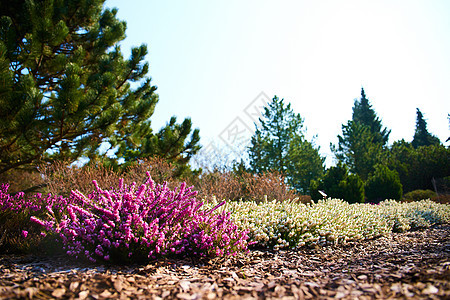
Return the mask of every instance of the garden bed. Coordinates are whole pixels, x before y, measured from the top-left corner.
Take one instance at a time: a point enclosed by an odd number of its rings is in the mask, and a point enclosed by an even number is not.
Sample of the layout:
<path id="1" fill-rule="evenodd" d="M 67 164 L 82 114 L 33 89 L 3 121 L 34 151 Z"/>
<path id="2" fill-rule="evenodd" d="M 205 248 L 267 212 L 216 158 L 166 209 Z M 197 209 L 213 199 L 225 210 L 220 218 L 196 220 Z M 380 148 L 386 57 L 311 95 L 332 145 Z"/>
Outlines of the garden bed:
<path id="1" fill-rule="evenodd" d="M 111 298 L 132 299 L 157 299 L 161 298 L 196 299 L 278 298 L 293 299 L 358 299 L 388 298 L 445 299 L 450 298 L 450 225 L 446 224 L 425 229 L 399 233 L 392 233 L 380 238 L 336 246 L 319 247 L 312 249 L 268 251 L 252 250 L 247 254 L 239 254 L 233 257 L 197 260 L 183 259 L 165 259 L 152 262 L 146 265 L 124 266 L 85 264 L 69 260 L 66 256 L 50 257 L 3 255 L 0 259 L 0 299 L 21 298 L 47 299 L 52 298 L 105 299 Z"/>

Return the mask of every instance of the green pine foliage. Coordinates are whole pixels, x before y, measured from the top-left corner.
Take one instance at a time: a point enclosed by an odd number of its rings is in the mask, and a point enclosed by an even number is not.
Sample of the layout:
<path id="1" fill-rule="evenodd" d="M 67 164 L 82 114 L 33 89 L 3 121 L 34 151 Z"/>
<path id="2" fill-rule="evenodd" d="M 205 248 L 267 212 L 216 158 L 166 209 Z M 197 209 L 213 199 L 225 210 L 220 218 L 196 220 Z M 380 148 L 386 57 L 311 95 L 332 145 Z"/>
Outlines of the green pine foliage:
<path id="1" fill-rule="evenodd" d="M 368 127 L 370 131 L 374 136 L 373 143 L 380 143 L 384 146 L 387 142 L 391 131 L 386 128 L 382 128 L 381 120 L 377 116 L 370 103 L 368 98 L 366 97 L 364 89 L 362 87 L 361 92 L 361 97 L 359 101 L 355 101 L 353 109 L 353 113 L 352 118 L 353 121 Z"/>
<path id="2" fill-rule="evenodd" d="M 339 162 L 348 166 L 351 172 L 359 175 L 363 180 L 367 180 L 369 173 L 373 171 L 376 164 L 380 161 L 383 148 L 387 142 L 390 132 L 386 128 L 382 129 L 381 121 L 377 116 L 365 94 L 362 88 L 360 100 L 354 103 L 352 119 L 342 126 L 342 136 L 338 134 L 338 145 L 329 144 Z"/>
<path id="3" fill-rule="evenodd" d="M 319 155 L 319 148 L 315 148 L 313 144 L 305 139 L 305 130 L 303 126 L 303 120 L 299 114 L 294 113 L 291 107 L 290 103 L 285 104 L 283 99 L 280 100 L 276 95 L 265 109 L 263 116 L 260 120 L 260 125 L 256 125 L 256 130 L 251 139 L 251 144 L 249 148 L 250 167 L 252 172 L 257 173 L 261 173 L 269 171 L 276 171 L 286 176 L 289 185 L 293 187 L 298 191 L 303 193 L 308 192 L 311 179 L 312 180 L 320 178 L 324 171 L 324 158 Z"/>
<path id="4" fill-rule="evenodd" d="M 382 145 L 379 143 L 373 143 L 374 136 L 370 131 L 368 127 L 358 122 L 351 120 L 349 120 L 346 125 L 342 125 L 342 136 L 338 135 L 338 142 L 337 146 L 331 144 L 330 147 L 334 153 L 339 162 L 348 166 L 351 172 L 359 175 L 363 180 L 367 180 L 369 173 L 373 171 L 373 166 L 378 163 L 382 152 Z"/>
<path id="5" fill-rule="evenodd" d="M 439 145 L 440 143 L 440 139 L 428 132 L 427 125 L 427 123 L 421 111 L 417 107 L 417 112 L 416 127 L 414 136 L 411 144 L 415 148 L 422 146 Z"/>
<path id="6" fill-rule="evenodd" d="M 172 117 L 168 123 L 156 134 L 144 136 L 138 140 L 133 144 L 130 142 L 123 143 L 116 153 L 116 157 L 108 160 L 110 164 L 117 168 L 119 163 L 120 158 L 124 159 L 124 164 L 120 166 L 123 169 L 145 158 L 158 157 L 173 165 L 176 168 L 174 176 L 179 177 L 187 176 L 191 174 L 196 174 L 196 170 L 192 173 L 188 164 L 190 160 L 201 148 L 199 144 L 200 138 L 199 133 L 199 129 L 192 129 L 192 122 L 190 118 L 186 118 L 181 124 L 178 124 L 176 117 Z"/>
<path id="7" fill-rule="evenodd" d="M 365 186 L 363 180 L 356 174 L 349 174 L 345 180 L 340 182 L 340 188 L 342 189 L 343 193 L 343 199 L 344 199 L 349 203 L 364 203 L 365 201 Z"/>
<path id="8" fill-rule="evenodd" d="M 149 64 L 143 60 L 147 54 L 147 46 L 143 45 L 133 48 L 129 58 L 124 58 L 118 43 L 125 38 L 126 23 L 117 19 L 117 10 L 104 8 L 104 0 L 80 1 L 28 0 L 24 1 L 0 1 L 0 114 L 0 174 L 14 168 L 33 168 L 42 161 L 68 160 L 73 161 L 83 156 L 94 158 L 99 155 L 98 150 L 101 142 L 109 142 L 112 148 L 119 146 L 119 158 L 128 149 L 132 151 L 143 147 L 141 140 L 152 140 L 158 144 L 161 137 L 152 133 L 150 120 L 158 100 L 155 87 L 148 76 Z M 168 151 L 174 153 L 188 151 L 182 158 L 187 159 L 198 149 L 198 131 L 192 135 L 189 145 L 172 144 L 178 149 Z M 180 137 L 185 139 L 190 130 L 189 121 L 180 125 L 171 123 L 169 127 L 176 136 L 177 126 L 182 127 Z M 170 145 L 170 139 L 164 142 Z"/>

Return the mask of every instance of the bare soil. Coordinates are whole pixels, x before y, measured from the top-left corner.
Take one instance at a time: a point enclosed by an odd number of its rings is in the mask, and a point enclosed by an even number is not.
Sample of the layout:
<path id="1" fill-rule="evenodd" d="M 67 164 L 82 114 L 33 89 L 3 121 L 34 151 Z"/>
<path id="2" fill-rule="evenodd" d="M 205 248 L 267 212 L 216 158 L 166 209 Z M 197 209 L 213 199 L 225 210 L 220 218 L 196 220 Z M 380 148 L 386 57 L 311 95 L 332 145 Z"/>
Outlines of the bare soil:
<path id="1" fill-rule="evenodd" d="M 167 259 L 152 262 L 146 265 L 123 266 L 101 265 L 90 265 L 72 261 L 65 256 L 49 257 L 6 255 L 0 256 L 0 299 L 109 299 L 113 298 L 128 299 L 292 299 L 450 299 L 450 225 L 442 225 L 431 228 L 403 233 L 394 233 L 386 237 L 335 247 L 327 247 L 297 251 L 269 251 L 253 250 L 248 253 L 229 258 L 217 258 L 210 260 L 182 259 Z"/>

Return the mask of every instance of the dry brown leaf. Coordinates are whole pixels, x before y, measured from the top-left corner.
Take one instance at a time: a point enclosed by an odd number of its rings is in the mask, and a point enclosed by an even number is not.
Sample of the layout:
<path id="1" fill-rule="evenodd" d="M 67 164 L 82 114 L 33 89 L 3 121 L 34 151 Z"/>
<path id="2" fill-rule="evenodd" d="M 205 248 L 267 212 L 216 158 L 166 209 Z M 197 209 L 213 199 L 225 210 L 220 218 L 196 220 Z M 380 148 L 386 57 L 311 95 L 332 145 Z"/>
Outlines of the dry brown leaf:
<path id="1" fill-rule="evenodd" d="M 120 293 L 124 287 L 124 281 L 123 276 L 120 275 L 115 279 L 114 284 L 114 288 Z"/>
<path id="2" fill-rule="evenodd" d="M 89 294 L 89 291 L 87 290 L 83 291 L 82 291 L 78 294 L 78 298 L 81 300 L 83 300 L 87 298 Z"/>
<path id="3" fill-rule="evenodd" d="M 60 298 L 66 293 L 66 289 L 64 288 L 59 288 L 55 289 L 52 293 L 52 296 L 56 298 Z"/>

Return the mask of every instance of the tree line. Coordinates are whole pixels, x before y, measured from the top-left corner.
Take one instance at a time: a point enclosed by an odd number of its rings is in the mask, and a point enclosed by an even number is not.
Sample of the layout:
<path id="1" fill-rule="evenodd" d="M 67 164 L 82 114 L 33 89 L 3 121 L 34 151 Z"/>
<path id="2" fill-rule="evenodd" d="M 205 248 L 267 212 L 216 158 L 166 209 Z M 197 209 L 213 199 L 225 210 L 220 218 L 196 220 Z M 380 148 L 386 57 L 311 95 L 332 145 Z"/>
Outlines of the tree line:
<path id="1" fill-rule="evenodd" d="M 310 194 L 315 200 L 323 197 L 318 191 L 323 190 L 328 196 L 344 199 L 350 202 L 376 202 L 386 199 L 401 199 L 404 192 L 433 189 L 433 178 L 444 178 L 450 175 L 449 149 L 442 144 L 439 139 L 428 131 L 426 121 L 421 111 L 417 108 L 416 127 L 412 141 L 408 142 L 403 139 L 388 146 L 390 130 L 383 126 L 362 87 L 361 97 L 354 102 L 352 119 L 342 126 L 342 134 L 338 136 L 338 144 L 329 144 L 337 162 L 336 166 L 325 169 L 324 164 L 325 159 L 319 155 L 320 148 L 305 139 L 305 132 L 302 119 L 299 114 L 295 114 L 289 105 L 275 96 L 266 108 L 249 146 L 250 170 L 257 173 L 269 170 L 275 170 L 284 174 L 289 184 L 299 192 Z"/>
<path id="2" fill-rule="evenodd" d="M 197 176 L 202 170 L 192 170 L 189 161 L 201 148 L 199 130 L 192 128 L 192 122 L 188 117 L 179 124 L 174 116 L 156 133 L 151 127 L 151 118 L 160 99 L 148 74 L 150 65 L 144 60 L 148 50 L 145 44 L 132 48 L 130 58 L 124 58 L 119 44 L 125 37 L 126 23 L 117 19 L 117 9 L 105 9 L 103 0 L 81 1 L 70 0 L 62 1 L 20 0 L 0 3 L 0 180 L 4 180 L 12 170 L 37 171 L 39 165 L 63 160 L 73 162 L 83 157 L 88 158 L 91 165 L 99 164 L 119 170 L 149 156 L 162 158 L 176 166 L 176 176 Z M 352 119 L 342 126 L 342 134 L 338 136 L 338 143 L 331 146 L 338 164 L 327 169 L 315 143 L 306 139 L 303 118 L 292 110 L 290 104 L 275 96 L 265 109 L 248 148 L 249 165 L 235 162 L 234 169 L 259 174 L 270 171 L 276 171 L 284 175 L 288 184 L 298 192 L 318 198 L 318 190 L 324 190 L 330 197 L 343 198 L 350 202 L 375 201 L 385 198 L 400 198 L 402 193 L 419 189 L 432 189 L 432 178 L 444 178 L 450 176 L 449 149 L 427 130 L 427 122 L 418 108 L 415 134 L 411 142 L 401 140 L 388 145 L 390 130 L 384 127 L 362 89 L 360 98 L 354 102 Z M 113 156 L 104 155 L 106 145 L 115 152 Z"/>

